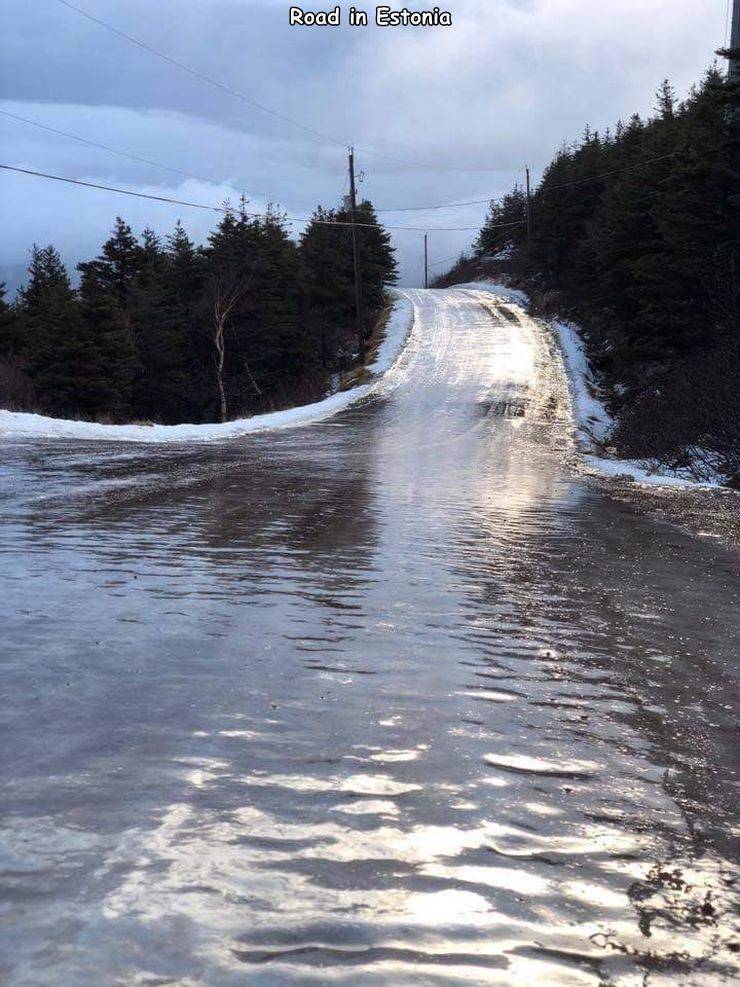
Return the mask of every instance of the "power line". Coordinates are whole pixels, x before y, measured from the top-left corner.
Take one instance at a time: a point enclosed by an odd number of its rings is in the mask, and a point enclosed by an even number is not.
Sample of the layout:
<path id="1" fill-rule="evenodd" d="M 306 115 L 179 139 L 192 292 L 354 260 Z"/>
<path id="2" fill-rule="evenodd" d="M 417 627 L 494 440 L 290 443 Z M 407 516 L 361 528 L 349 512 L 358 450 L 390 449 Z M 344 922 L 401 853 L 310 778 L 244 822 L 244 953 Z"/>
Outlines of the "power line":
<path id="1" fill-rule="evenodd" d="M 639 167 L 646 163 L 665 159 L 676 155 L 680 152 L 676 150 L 665 154 L 645 158 L 631 165 L 579 179 L 548 186 L 542 191 L 546 191 L 574 186 L 588 182 L 621 174 L 626 171 Z M 428 211 L 491 203 L 495 197 L 491 196 L 485 199 L 473 200 L 456 203 L 424 206 L 389 208 L 375 208 L 376 213 L 387 212 L 420 211 Z M 504 225 L 520 225 L 516 224 L 501 224 Z"/>
<path id="2" fill-rule="evenodd" d="M 334 139 L 266 106 L 226 84 L 194 69 L 137 38 L 119 29 L 66 0 L 58 0 L 59 3 L 94 23 L 123 39 L 137 46 L 196 78 L 283 122 L 299 128 L 316 140 L 344 146 L 345 142 Z"/>
<path id="3" fill-rule="evenodd" d="M 0 109 L 1 115 L 37 128 L 78 142 L 137 162 L 169 171 L 182 177 L 194 179 L 209 184 L 220 184 L 217 180 L 198 175 L 136 154 L 59 129 L 8 111 Z M 377 213 L 413 211 L 424 211 L 439 210 L 490 203 L 492 196 L 484 199 L 456 203 L 422 206 L 375 209 Z M 267 199 L 273 197 L 271 193 L 240 188 L 240 191 Z M 347 180 L 345 175 L 345 187 Z"/>
<path id="4" fill-rule="evenodd" d="M 113 154 L 154 167 L 169 171 L 180 176 L 197 180 L 209 184 L 220 184 L 214 179 L 208 178 L 123 150 L 70 133 L 8 111 L 0 109 L 0 114 L 43 130 Z M 495 196 L 490 196 L 484 199 L 470 200 L 454 203 L 420 206 L 375 208 L 375 213 L 384 213 L 418 211 L 423 212 L 450 209 L 491 203 Z M 677 155 L 678 150 L 666 154 L 647 158 L 627 167 L 551 186 L 546 191 L 568 187 L 620 174 L 624 171 L 640 166 L 644 163 L 660 160 Z M 240 189 L 240 191 L 270 199 L 273 194 L 262 191 Z"/>
<path id="5" fill-rule="evenodd" d="M 376 208 L 375 211 L 379 213 L 415 211 L 426 211 L 450 209 L 455 208 L 474 205 L 487 204 L 492 201 L 493 195 L 484 199 L 470 200 L 456 203 L 440 204 L 422 206 L 386 208 Z"/>
<path id="6" fill-rule="evenodd" d="M 463 252 L 461 251 L 449 257 L 429 263 L 428 267 L 433 268 L 438 267 L 448 263 L 454 260 L 458 260 L 462 255 Z"/>
<path id="7" fill-rule="evenodd" d="M 220 184 L 217 180 L 205 177 L 123 150 L 59 129 L 5 110 L 0 109 L 0 114 L 40 129 L 125 158 L 154 167 L 169 171 L 182 177 L 194 179 L 209 184 Z M 456 203 L 423 206 L 388 208 L 375 208 L 376 213 L 441 210 L 489 203 L 493 197 Z M 271 193 L 240 188 L 240 191 L 268 199 L 272 197 Z M 347 180 L 346 175 L 340 196 L 343 195 Z"/>
<path id="8" fill-rule="evenodd" d="M 35 170 L 0 164 L 0 169 L 8 171 L 89 188 L 145 199 L 227 214 L 231 210 L 225 206 L 217 206 L 133 191 L 116 187 L 42 172 Z M 387 229 L 416 232 L 477 232 L 479 227 L 430 227 L 386 226 Z M 336 220 L 318 220 L 311 218 L 299 218 L 285 215 L 284 220 L 303 224 L 314 223 L 327 226 L 352 227 L 353 223 Z M 258 218 L 268 218 L 270 214 L 249 212 L 249 215 Z M 357 227 L 377 228 L 375 224 L 367 223 L 354 223 Z M 508 226 L 518 224 L 503 224 Z"/>
<path id="9" fill-rule="evenodd" d="M 319 144 L 326 143 L 345 148 L 353 142 L 331 136 L 306 125 L 297 120 L 271 108 L 227 84 L 204 73 L 174 58 L 136 37 L 127 33 L 67 0 L 56 0 L 62 5 L 117 36 L 131 43 L 197 79 L 285 123 L 298 128 Z M 365 146 L 357 145 L 358 149 L 370 155 L 393 162 L 427 170 L 442 171 L 477 171 L 486 172 L 504 170 L 496 168 L 475 166 L 429 164 L 392 156 Z"/>
<path id="10" fill-rule="evenodd" d="M 221 184 L 214 180 L 192 173 L 187 172 L 173 166 L 151 160 L 130 152 L 112 147 L 41 123 L 8 111 L 0 109 L 0 114 L 40 129 L 119 156 L 141 163 L 169 171 L 182 177 L 193 179 L 209 184 Z M 240 189 L 240 191 L 270 199 L 270 193 L 260 192 L 254 190 Z"/>
<path id="11" fill-rule="evenodd" d="M 726 5 L 725 20 L 724 43 L 725 49 L 728 45 L 729 36 L 730 14 L 730 4 L 731 0 L 727 0 Z"/>
<path id="12" fill-rule="evenodd" d="M 227 208 L 191 202 L 168 197 L 136 192 L 96 183 L 89 182 L 18 167 L 0 164 L 0 169 L 27 175 L 44 178 L 90 188 L 120 193 L 139 198 L 158 201 L 218 212 L 228 212 Z"/>
<path id="13" fill-rule="evenodd" d="M 622 174 L 627 171 L 640 167 L 644 164 L 673 157 L 677 155 L 680 151 L 676 150 L 665 154 L 644 158 L 637 162 L 631 165 L 579 179 L 547 186 L 543 190 L 541 182 L 538 191 L 548 192 L 552 190 L 573 186 L 600 179 Z"/>

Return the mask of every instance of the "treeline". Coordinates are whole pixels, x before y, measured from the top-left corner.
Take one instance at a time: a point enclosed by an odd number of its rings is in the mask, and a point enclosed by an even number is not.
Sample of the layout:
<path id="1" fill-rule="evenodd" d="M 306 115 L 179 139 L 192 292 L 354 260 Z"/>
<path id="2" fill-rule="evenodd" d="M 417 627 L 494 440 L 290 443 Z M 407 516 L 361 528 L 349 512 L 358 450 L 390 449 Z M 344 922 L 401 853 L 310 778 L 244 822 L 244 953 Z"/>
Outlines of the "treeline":
<path id="1" fill-rule="evenodd" d="M 615 439 L 624 455 L 657 459 L 674 467 L 685 467 L 704 477 L 714 470 L 740 481 L 740 335 L 738 246 L 740 242 L 740 180 L 737 161 L 740 118 L 737 90 L 714 68 L 680 103 L 666 81 L 659 92 L 655 117 L 645 121 L 637 115 L 604 135 L 587 130 L 576 147 L 563 147 L 550 164 L 531 200 L 532 238 L 527 237 L 525 192 L 519 187 L 493 204 L 475 247 L 478 258 L 507 255 L 507 268 L 553 309 L 573 317 L 583 327 L 591 358 L 607 382 L 619 424 Z"/>
<path id="2" fill-rule="evenodd" d="M 349 368 L 357 359 L 383 307 L 386 287 L 396 281 L 396 266 L 389 236 L 378 223 L 372 204 L 363 201 L 356 212 L 363 300 L 362 342 L 356 332 L 353 255 L 346 211 L 318 208 L 297 244 L 290 237 L 283 216 L 272 208 L 264 218 L 250 216 L 244 200 L 236 210 L 229 207 L 204 246 L 195 246 L 179 223 L 164 241 L 148 228 L 138 238 L 120 217 L 97 258 L 78 265 L 79 286 L 74 288 L 55 247 L 33 248 L 27 281 L 11 305 L 0 295 L 0 407 L 106 421 L 205 422 L 277 408 L 323 396 L 332 375 Z"/>

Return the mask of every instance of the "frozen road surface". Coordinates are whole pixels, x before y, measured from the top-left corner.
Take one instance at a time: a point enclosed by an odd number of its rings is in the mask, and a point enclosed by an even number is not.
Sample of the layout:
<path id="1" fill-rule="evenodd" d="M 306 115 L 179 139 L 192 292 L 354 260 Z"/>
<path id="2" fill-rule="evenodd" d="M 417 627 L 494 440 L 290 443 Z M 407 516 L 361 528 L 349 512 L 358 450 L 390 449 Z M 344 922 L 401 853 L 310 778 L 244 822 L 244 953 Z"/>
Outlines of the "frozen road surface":
<path id="1" fill-rule="evenodd" d="M 735 673 L 740 627 L 738 559 L 714 540 L 694 538 L 590 490 L 573 470 L 568 401 L 560 364 L 547 339 L 518 309 L 482 291 L 409 292 L 417 317 L 408 346 L 372 396 L 320 424 L 209 444 L 149 446 L 15 438 L 0 442 L 3 741 L 1 980 L 13 987 L 319 985 L 452 985 L 649 987 L 728 984 L 739 974 L 732 918 Z"/>

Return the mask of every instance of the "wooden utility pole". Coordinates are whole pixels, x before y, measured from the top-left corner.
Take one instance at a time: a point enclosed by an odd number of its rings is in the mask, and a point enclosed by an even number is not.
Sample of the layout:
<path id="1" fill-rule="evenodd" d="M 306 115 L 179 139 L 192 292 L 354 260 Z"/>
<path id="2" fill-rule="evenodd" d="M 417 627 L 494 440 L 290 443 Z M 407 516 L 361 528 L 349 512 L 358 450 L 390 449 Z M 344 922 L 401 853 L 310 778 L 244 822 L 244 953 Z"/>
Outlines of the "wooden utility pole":
<path id="1" fill-rule="evenodd" d="M 532 231 L 532 220 L 531 197 L 530 172 L 528 165 L 526 168 L 526 210 L 527 236 L 528 244 L 531 243 Z"/>
<path id="2" fill-rule="evenodd" d="M 428 234 L 424 233 L 424 289 L 428 288 Z"/>
<path id="3" fill-rule="evenodd" d="M 359 233 L 355 224 L 355 215 L 357 206 L 354 164 L 354 150 L 350 147 L 349 154 L 350 209 L 350 215 L 353 255 L 355 294 L 356 325 L 359 353 L 362 359 L 365 354 L 365 339 L 362 318 L 362 295 L 358 237 Z"/>
<path id="4" fill-rule="evenodd" d="M 738 54 L 740 47 L 740 0 L 734 0 L 733 5 L 730 46 L 728 76 L 730 83 L 740 83 L 740 54 Z"/>

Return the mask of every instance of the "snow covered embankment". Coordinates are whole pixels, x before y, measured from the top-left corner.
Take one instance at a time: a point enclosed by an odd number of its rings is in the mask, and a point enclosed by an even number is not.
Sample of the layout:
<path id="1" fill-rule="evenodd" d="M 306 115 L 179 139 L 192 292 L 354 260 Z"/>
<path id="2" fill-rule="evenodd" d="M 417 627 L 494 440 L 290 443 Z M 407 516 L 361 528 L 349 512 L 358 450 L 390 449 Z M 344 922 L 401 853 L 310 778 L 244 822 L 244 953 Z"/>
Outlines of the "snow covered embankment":
<path id="1" fill-rule="evenodd" d="M 0 437 L 8 436 L 142 442 L 153 443 L 218 440 L 259 432 L 308 424 L 327 418 L 372 394 L 379 385 L 381 376 L 391 368 L 403 349 L 413 324 L 413 306 L 406 296 L 398 293 L 386 326 L 385 336 L 378 350 L 375 361 L 366 368 L 373 378 L 369 383 L 330 396 L 316 403 L 272 413 L 220 423 L 163 425 L 110 425 L 81 421 L 60 419 L 34 414 L 0 410 Z"/>
<path id="2" fill-rule="evenodd" d="M 611 458 L 604 454 L 604 449 L 615 423 L 599 396 L 599 388 L 588 361 L 584 343 L 576 327 L 571 323 L 555 320 L 547 323 L 559 345 L 568 382 L 578 447 L 589 470 L 607 476 L 624 478 L 631 477 L 636 484 L 667 487 L 714 488 L 721 486 L 719 482 L 703 483 L 644 462 Z M 526 310 L 530 303 L 526 292 L 486 280 L 456 286 L 487 290 Z"/>

